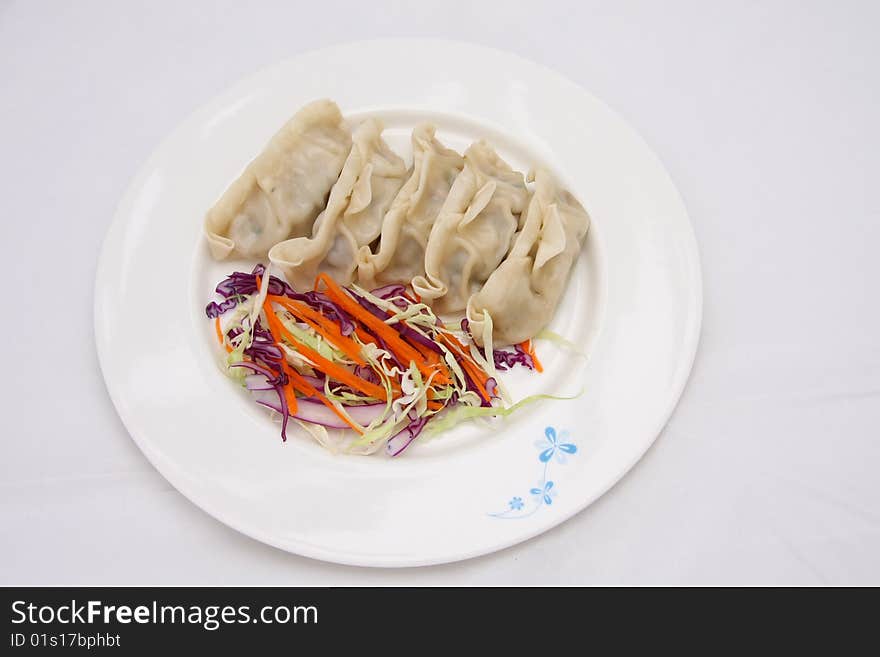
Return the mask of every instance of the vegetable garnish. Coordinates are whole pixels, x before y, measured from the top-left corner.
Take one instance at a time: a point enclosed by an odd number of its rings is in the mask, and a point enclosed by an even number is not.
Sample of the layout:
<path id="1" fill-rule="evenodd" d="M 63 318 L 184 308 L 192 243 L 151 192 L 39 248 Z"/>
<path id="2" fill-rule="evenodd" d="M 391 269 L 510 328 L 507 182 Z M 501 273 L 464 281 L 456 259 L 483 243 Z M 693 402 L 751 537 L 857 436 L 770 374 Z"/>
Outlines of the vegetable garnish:
<path id="1" fill-rule="evenodd" d="M 226 341 L 221 327 L 220 316 L 218 315 L 215 319 L 215 329 L 218 341 L 225 349 L 228 353 L 232 351 L 232 348 L 228 345 Z"/>
<path id="2" fill-rule="evenodd" d="M 527 354 L 531 359 L 535 369 L 539 373 L 543 372 L 543 367 L 535 354 L 533 344 L 531 340 L 527 340 L 516 346 Z"/>
<path id="3" fill-rule="evenodd" d="M 421 356 L 413 347 L 406 343 L 398 332 L 393 328 L 385 324 L 383 320 L 361 307 L 361 305 L 325 274 L 320 274 L 317 283 L 323 282 L 327 287 L 327 295 L 337 303 L 354 318 L 360 320 L 367 329 L 393 349 L 395 355 L 407 361 L 417 362 L 417 366 L 422 364 Z"/>
<path id="4" fill-rule="evenodd" d="M 531 340 L 508 349 L 492 349 L 490 317 L 482 350 L 477 348 L 465 319 L 455 330 L 446 326 L 421 299 L 401 285 L 389 285 L 372 291 L 340 285 L 325 274 L 318 275 L 313 291 L 299 292 L 258 264 L 251 273 L 233 272 L 215 288 L 222 300 L 206 305 L 206 315 L 213 320 L 217 339 L 226 351 L 226 373 L 246 387 L 258 403 L 282 415 L 282 440 L 286 440 L 287 421 L 291 416 L 325 447 L 369 454 L 383 447 L 390 456 L 398 456 L 427 429 L 433 434 L 472 417 L 506 416 L 529 401 L 550 396 L 532 396 L 512 405 L 495 374 L 518 365 L 541 372 Z M 328 429 L 342 430 L 345 438 L 331 438 Z"/>

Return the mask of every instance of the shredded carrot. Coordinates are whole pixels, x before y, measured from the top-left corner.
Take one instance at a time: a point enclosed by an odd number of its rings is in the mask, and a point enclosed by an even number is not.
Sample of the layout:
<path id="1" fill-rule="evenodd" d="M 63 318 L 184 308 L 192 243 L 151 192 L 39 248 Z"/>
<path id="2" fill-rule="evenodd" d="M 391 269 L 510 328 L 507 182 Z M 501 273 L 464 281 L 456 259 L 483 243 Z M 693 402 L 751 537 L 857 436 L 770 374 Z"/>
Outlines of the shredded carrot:
<path id="1" fill-rule="evenodd" d="M 271 306 L 271 302 L 267 299 L 264 303 L 264 307 L 269 323 L 301 353 L 313 363 L 319 369 L 332 378 L 348 385 L 352 388 L 372 397 L 380 399 L 384 398 L 386 394 L 382 387 L 364 380 L 342 367 L 328 360 L 315 351 L 298 341 L 281 323 Z"/>
<path id="2" fill-rule="evenodd" d="M 292 415 L 296 413 L 298 407 L 295 393 L 292 381 L 289 386 L 283 386 L 283 392 L 288 405 L 288 413 Z M 286 371 L 293 368 L 288 368 L 287 364 L 282 358 L 282 368 L 288 373 L 288 377 L 290 380 L 290 373 Z"/>
<path id="3" fill-rule="evenodd" d="M 317 399 L 331 410 L 342 420 L 358 433 L 363 433 L 363 429 L 348 418 L 327 398 L 310 384 L 292 367 L 283 359 L 281 365 L 289 380 L 291 388 Z M 279 329 L 284 330 L 277 318 L 273 321 L 267 312 L 267 318 L 269 322 L 269 330 L 277 344 L 282 341 L 278 335 Z M 285 395 L 292 414 L 297 408 L 295 395 L 288 393 L 288 388 L 284 387 Z"/>
<path id="4" fill-rule="evenodd" d="M 439 334 L 448 340 L 447 345 L 452 347 L 459 355 L 461 364 L 479 386 L 484 386 L 488 380 L 488 376 L 471 357 L 467 348 L 451 334 Z"/>
<path id="5" fill-rule="evenodd" d="M 215 328 L 217 336 L 219 342 L 225 349 L 229 353 L 233 351 L 232 347 L 227 343 L 224 336 L 221 327 L 220 318 L 219 316 L 215 318 Z"/>
<path id="6" fill-rule="evenodd" d="M 483 384 L 488 380 L 488 376 L 483 372 L 470 356 L 468 348 L 459 341 L 453 334 L 446 332 L 442 332 L 438 334 L 445 343 L 460 355 L 462 363 L 471 367 L 478 375 L 475 381 Z"/>
<path id="7" fill-rule="evenodd" d="M 356 325 L 355 328 L 355 333 L 362 343 L 367 344 L 371 343 L 375 345 L 379 346 L 379 344 L 374 336 L 361 327 Z"/>
<path id="8" fill-rule="evenodd" d="M 283 367 L 289 378 L 292 386 L 294 389 L 308 396 L 318 396 L 320 393 L 291 366 L 285 360 L 283 363 Z"/>
<path id="9" fill-rule="evenodd" d="M 374 333 L 378 337 L 382 338 L 390 349 L 405 362 L 414 361 L 421 371 L 424 365 L 418 351 L 412 347 L 402 339 L 398 332 L 362 307 L 329 277 L 325 274 L 319 274 L 318 281 L 323 281 L 327 288 L 326 294 L 344 309 L 348 314 L 357 319 Z"/>
<path id="10" fill-rule="evenodd" d="M 452 380 L 447 367 L 444 364 L 436 363 L 430 366 L 432 372 L 437 372 L 434 375 L 433 381 L 435 385 L 448 385 L 452 383 Z"/>
<path id="11" fill-rule="evenodd" d="M 343 335 L 337 326 L 330 320 L 306 305 L 285 297 L 270 295 L 266 297 L 271 301 L 277 303 L 306 323 L 333 345 L 347 355 L 359 365 L 366 365 L 366 361 L 360 354 L 360 346 L 352 340 Z"/>
<path id="12" fill-rule="evenodd" d="M 434 377 L 434 381 L 436 385 L 448 385 L 452 383 L 452 379 L 448 372 L 448 369 L 444 366 L 438 364 L 431 366 L 436 369 L 437 373 Z"/>
<path id="13" fill-rule="evenodd" d="M 459 356 L 458 361 L 464 371 L 474 382 L 480 396 L 486 401 L 491 401 L 485 388 L 489 377 L 467 355 L 465 348 L 452 334 L 442 333 L 438 333 L 440 338 L 454 354 Z"/>
<path id="14" fill-rule="evenodd" d="M 317 399 L 337 415 L 341 420 L 347 424 L 358 433 L 363 434 L 363 429 L 348 418 L 324 395 L 311 385 L 288 364 L 284 361 L 283 365 L 291 381 L 291 385 L 305 394 Z"/>
<path id="15" fill-rule="evenodd" d="M 445 363 L 438 354 L 417 341 L 412 339 L 401 333 L 401 338 L 420 353 L 423 358 L 424 368 L 418 363 L 420 372 L 429 375 L 433 372 L 437 372 L 434 377 L 434 382 L 438 384 L 450 384 L 452 380 Z M 405 321 L 398 322 L 403 326 L 408 327 Z M 392 313 L 387 313 L 390 317 Z"/>
<path id="16" fill-rule="evenodd" d="M 282 361 L 268 363 L 277 376 L 286 381 L 281 391 L 290 415 L 297 416 L 298 405 L 319 402 L 327 407 L 344 423 L 335 426 L 348 427 L 363 435 L 367 429 L 348 417 L 345 404 L 340 403 L 337 394 L 363 402 L 373 399 L 400 399 L 408 368 L 417 368 L 422 374 L 420 389 L 424 389 L 424 405 L 432 415 L 455 403 L 458 393 L 450 395 L 453 389 L 464 387 L 476 392 L 484 405 L 492 403 L 494 394 L 491 361 L 487 364 L 475 346 L 445 326 L 442 320 L 429 312 L 416 318 L 398 316 L 390 305 L 377 302 L 382 309 L 364 301 L 355 291 L 339 284 L 323 272 L 315 278 L 314 291 L 325 295 L 334 305 L 320 306 L 281 294 L 266 294 L 260 305 L 260 323 L 266 326 L 275 345 L 282 349 Z M 234 352 L 238 339 L 224 332 L 222 317 L 215 317 L 214 326 L 218 342 L 229 352 Z M 544 372 L 531 339 L 516 345 L 531 358 L 535 371 Z M 319 349 L 309 346 L 316 334 L 333 348 L 335 356 L 325 357 L 323 344 Z M 383 362 L 377 365 L 371 353 L 370 343 L 382 348 Z M 423 301 L 415 292 L 403 291 L 400 295 L 413 305 Z M 317 386 L 296 368 L 326 378 Z M 252 300 L 259 298 L 263 283 L 261 275 L 252 274 L 257 285 Z M 393 362 L 397 375 L 383 372 Z M 301 365 L 294 352 L 301 356 L 307 367 Z M 475 404 L 473 397 L 463 403 Z M 430 317 L 431 326 L 422 325 Z"/>
<path id="17" fill-rule="evenodd" d="M 425 376 L 430 377 L 430 384 L 426 391 L 428 408 L 434 411 L 441 410 L 447 403 L 438 398 L 443 387 L 453 382 L 452 373 L 442 356 L 399 330 L 409 326 L 402 320 L 395 324 L 388 324 L 365 308 L 342 287 L 322 272 L 316 279 L 315 290 L 323 283 L 325 294 L 352 318 L 354 329 L 352 337 L 343 335 L 337 323 L 312 307 L 285 296 L 268 295 L 262 304 L 272 337 L 280 345 L 283 339 L 304 356 L 317 369 L 332 379 L 366 395 L 379 399 L 386 397 L 386 389 L 361 378 L 348 369 L 333 362 L 301 342 L 286 328 L 273 307 L 273 303 L 283 308 L 361 366 L 368 364 L 361 352 L 361 344 L 373 343 L 389 350 L 398 361 L 413 363 Z M 491 401 L 487 388 L 489 376 L 470 355 L 469 349 L 450 332 L 441 329 L 436 336 L 449 349 L 484 401 Z M 359 433 L 364 431 L 292 367 L 287 361 L 283 360 L 281 364 L 291 386 L 283 388 L 290 408 L 296 409 L 296 391 L 319 400 L 329 408 L 349 426 Z M 538 371 L 543 369 L 537 359 L 530 341 L 526 341 L 520 345 L 532 358 Z M 400 382 L 390 379 L 392 394 L 396 397 L 401 395 Z M 218 339 L 230 350 L 223 337 L 218 317 L 216 324 Z M 421 301 L 418 295 L 403 294 L 413 304 Z M 257 293 L 261 287 L 261 277 L 256 275 Z"/>
<path id="18" fill-rule="evenodd" d="M 459 350 L 461 357 L 461 363 L 466 372 L 469 374 L 476 384 L 481 395 L 485 400 L 489 400 L 488 394 L 483 394 L 490 376 L 476 363 L 470 355 L 468 347 L 464 346 L 453 334 L 442 334 Z"/>
<path id="19" fill-rule="evenodd" d="M 471 378 L 474 382 L 478 393 L 481 398 L 486 401 L 490 401 L 490 398 L 485 388 L 485 382 L 489 380 L 487 377 L 484 381 L 480 381 L 480 376 L 481 372 L 475 365 L 471 364 L 466 361 L 462 361 L 462 365 L 464 370 Z"/>
<path id="20" fill-rule="evenodd" d="M 418 351 L 423 357 L 429 366 L 433 366 L 438 372 L 434 380 L 439 384 L 449 384 L 453 381 L 445 363 L 437 352 L 433 351 L 417 341 L 409 338 L 405 335 L 401 334 L 404 340 Z M 415 298 L 404 291 L 403 296 L 411 302 L 416 303 L 421 301 L 420 297 L 414 293 Z M 404 320 L 399 323 L 407 327 L 409 326 Z M 391 316 L 390 311 L 387 315 Z"/>
<path id="21" fill-rule="evenodd" d="M 446 332 L 442 332 L 438 334 L 447 344 L 451 344 L 458 348 L 459 351 L 470 361 L 470 356 L 467 355 L 468 353 L 467 347 L 460 342 L 452 333 Z"/>
<path id="22" fill-rule="evenodd" d="M 532 341 L 530 339 L 518 344 L 531 358 L 535 366 L 536 371 L 540 373 L 543 372 L 543 367 L 536 355 Z"/>

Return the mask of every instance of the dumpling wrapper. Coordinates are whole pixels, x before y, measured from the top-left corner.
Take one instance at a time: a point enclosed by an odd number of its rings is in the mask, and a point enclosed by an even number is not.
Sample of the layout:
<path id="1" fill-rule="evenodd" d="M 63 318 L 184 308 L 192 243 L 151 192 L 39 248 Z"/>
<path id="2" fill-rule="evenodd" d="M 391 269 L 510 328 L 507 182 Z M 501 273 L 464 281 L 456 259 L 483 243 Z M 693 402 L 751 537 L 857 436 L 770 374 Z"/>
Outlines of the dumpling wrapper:
<path id="1" fill-rule="evenodd" d="M 508 256 L 488 279 L 482 289 L 471 297 L 467 305 L 466 315 L 470 323 L 470 331 L 476 342 L 481 345 L 486 311 L 492 317 L 494 345 L 500 346 L 520 343 L 537 335 L 552 319 L 566 285 L 571 267 L 580 251 L 581 245 L 590 225 L 590 218 L 580 203 L 567 191 L 560 188 L 547 171 L 540 169 L 529 175 L 529 181 L 535 180 L 535 188 L 525 214 L 523 225 Z"/>
<path id="2" fill-rule="evenodd" d="M 464 164 L 460 154 L 442 145 L 435 137 L 435 126 L 420 123 L 412 132 L 413 164 L 411 174 L 393 201 L 383 220 L 378 251 L 374 254 L 367 245 L 361 248 L 357 257 L 359 284 L 369 290 L 391 283 L 407 283 L 415 277 L 424 273 L 424 253 L 432 227 L 455 179 Z"/>
<path id="3" fill-rule="evenodd" d="M 378 119 L 368 119 L 354 130 L 353 144 L 338 180 L 331 189 L 327 207 L 315 220 L 313 237 L 299 237 L 278 243 L 269 250 L 269 259 L 283 271 L 289 283 L 296 289 L 302 291 L 311 289 L 318 273 L 326 273 L 342 286 L 352 282 L 357 265 L 356 256 L 359 249 L 375 241 L 382 231 L 382 220 L 403 183 L 408 172 L 405 162 L 389 148 L 381 136 L 383 125 Z"/>
<path id="4" fill-rule="evenodd" d="M 256 259 L 264 258 L 272 246 L 291 237 L 310 234 L 316 217 L 323 207 L 329 190 L 336 181 L 351 147 L 351 135 L 337 105 L 329 100 L 317 100 L 303 107 L 273 136 L 264 149 L 229 187 L 206 215 L 204 228 L 212 256 L 219 261 L 233 255 Z"/>
<path id="5" fill-rule="evenodd" d="M 523 176 L 502 160 L 486 141 L 478 141 L 469 147 L 464 155 L 464 167 L 457 177 L 431 231 L 425 254 L 425 275 L 415 277 L 412 282 L 413 289 L 438 313 L 445 314 L 463 311 L 470 296 L 480 289 L 508 253 L 528 200 L 528 193 Z"/>

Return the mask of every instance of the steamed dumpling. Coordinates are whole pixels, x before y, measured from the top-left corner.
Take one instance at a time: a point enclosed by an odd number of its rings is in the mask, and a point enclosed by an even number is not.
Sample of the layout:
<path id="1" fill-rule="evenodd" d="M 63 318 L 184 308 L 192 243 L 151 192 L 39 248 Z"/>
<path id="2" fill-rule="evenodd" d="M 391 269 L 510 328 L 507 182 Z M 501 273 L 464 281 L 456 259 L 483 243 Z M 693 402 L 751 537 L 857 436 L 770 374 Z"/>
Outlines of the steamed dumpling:
<path id="1" fill-rule="evenodd" d="M 480 289 L 508 252 L 528 199 L 528 192 L 522 174 L 511 169 L 485 141 L 479 141 L 468 148 L 464 156 L 464 167 L 457 177 L 431 231 L 425 254 L 425 275 L 415 277 L 412 282 L 413 289 L 439 313 L 451 313 L 464 310 L 470 296 Z"/>
<path id="2" fill-rule="evenodd" d="M 351 147 L 351 135 L 336 104 L 329 100 L 318 100 L 307 105 L 294 115 L 269 142 L 261 154 L 254 159 L 208 212 L 205 221 L 205 230 L 212 256 L 216 259 L 223 259 L 231 255 L 258 259 L 264 258 L 272 246 L 291 237 L 310 234 L 315 218 L 323 208 L 328 192 L 337 179 Z"/>
<path id="3" fill-rule="evenodd" d="M 433 224 L 450 189 L 463 164 L 461 155 L 443 146 L 435 137 L 435 127 L 421 123 L 412 133 L 413 165 L 411 174 L 393 201 L 382 223 L 380 243 L 376 254 L 367 246 L 361 247 L 357 257 L 359 283 L 364 287 L 373 288 L 390 283 L 407 283 L 424 272 L 424 253 Z"/>
<path id="4" fill-rule="evenodd" d="M 535 188 L 527 209 L 523 225 L 508 256 L 488 279 L 482 289 L 470 298 L 466 312 L 473 338 L 481 345 L 486 311 L 491 316 L 493 327 L 493 342 L 497 345 L 515 344 L 534 337 L 552 318 L 564 290 L 571 267 L 577 256 L 590 224 L 590 218 L 579 202 L 567 191 L 559 188 L 548 172 L 539 170 L 529 178 L 535 180 Z"/>
<path id="5" fill-rule="evenodd" d="M 408 170 L 404 161 L 388 147 L 381 136 L 383 125 L 378 119 L 368 119 L 354 131 L 352 147 L 338 180 L 332 188 L 326 210 L 317 217 L 313 237 L 299 237 L 278 243 L 269 252 L 269 259 L 281 268 L 290 284 L 297 290 L 306 290 L 312 287 L 318 273 L 325 272 L 342 285 L 350 284 L 357 266 L 356 255 L 359 248 L 368 245 L 379 237 L 383 217 L 403 183 Z"/>

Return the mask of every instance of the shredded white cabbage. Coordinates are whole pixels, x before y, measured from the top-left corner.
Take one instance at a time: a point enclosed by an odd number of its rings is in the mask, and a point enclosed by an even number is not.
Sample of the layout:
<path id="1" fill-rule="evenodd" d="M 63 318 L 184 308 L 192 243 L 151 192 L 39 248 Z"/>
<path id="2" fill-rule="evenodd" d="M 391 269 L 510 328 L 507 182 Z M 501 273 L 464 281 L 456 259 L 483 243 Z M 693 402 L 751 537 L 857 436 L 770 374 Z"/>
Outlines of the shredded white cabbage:
<path id="1" fill-rule="evenodd" d="M 538 333 L 533 340 L 544 340 L 558 344 L 566 348 L 582 358 L 587 358 L 587 354 L 580 349 L 575 343 L 565 338 L 557 333 L 545 328 Z"/>

